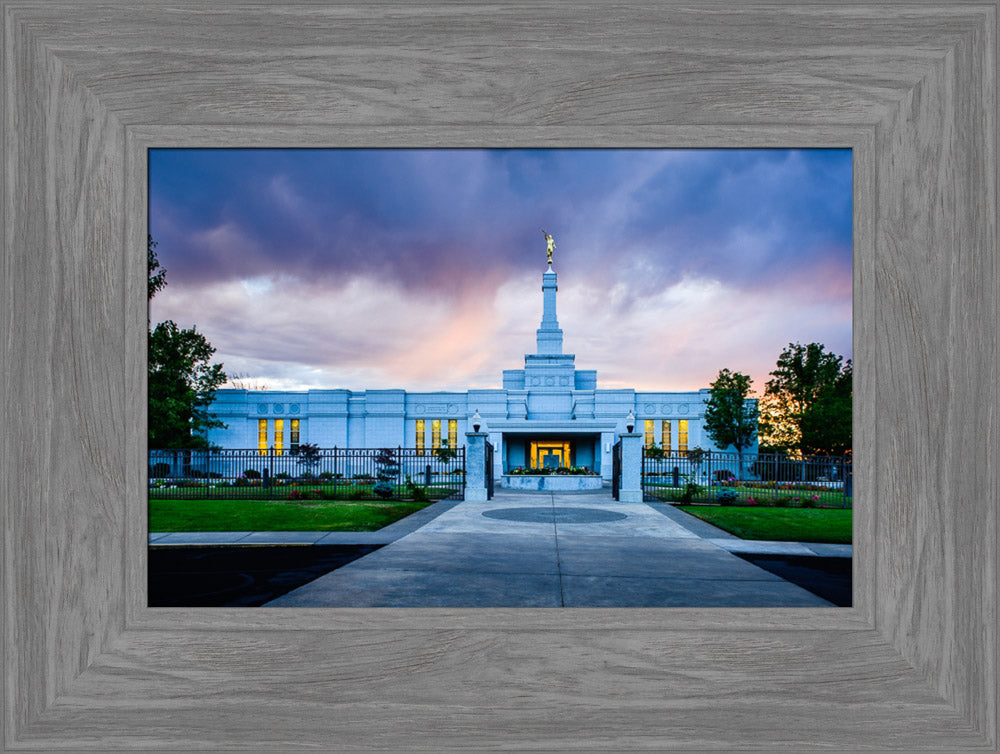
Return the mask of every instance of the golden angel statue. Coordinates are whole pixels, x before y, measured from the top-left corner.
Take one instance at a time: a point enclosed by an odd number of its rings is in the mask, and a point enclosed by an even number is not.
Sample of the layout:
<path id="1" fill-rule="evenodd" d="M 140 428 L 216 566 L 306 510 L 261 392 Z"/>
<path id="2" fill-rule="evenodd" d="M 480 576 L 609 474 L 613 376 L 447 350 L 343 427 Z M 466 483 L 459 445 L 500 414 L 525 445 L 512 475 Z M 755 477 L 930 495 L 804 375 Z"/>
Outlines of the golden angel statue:
<path id="1" fill-rule="evenodd" d="M 548 265 L 552 265 L 553 256 L 553 252 L 556 248 L 556 246 L 553 237 L 549 234 L 543 229 L 542 230 L 544 235 L 547 243 L 547 261 Z"/>

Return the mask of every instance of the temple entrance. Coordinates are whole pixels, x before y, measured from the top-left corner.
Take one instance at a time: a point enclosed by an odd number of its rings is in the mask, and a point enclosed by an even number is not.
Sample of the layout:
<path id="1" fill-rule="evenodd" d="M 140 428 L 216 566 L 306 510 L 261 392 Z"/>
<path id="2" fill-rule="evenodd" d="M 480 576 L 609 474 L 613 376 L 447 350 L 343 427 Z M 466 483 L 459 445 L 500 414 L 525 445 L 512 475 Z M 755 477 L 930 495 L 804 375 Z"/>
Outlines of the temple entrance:
<path id="1" fill-rule="evenodd" d="M 560 467 L 583 467 L 600 472 L 600 464 L 601 436 L 596 433 L 571 433 L 541 432 L 524 433 L 504 432 L 501 443 L 503 464 L 501 473 L 524 473 L 536 469 L 547 469 L 553 472 Z"/>
<path id="2" fill-rule="evenodd" d="M 572 443 L 568 441 L 555 442 L 551 441 L 530 441 L 529 463 L 531 469 L 544 468 L 555 468 L 572 465 Z"/>

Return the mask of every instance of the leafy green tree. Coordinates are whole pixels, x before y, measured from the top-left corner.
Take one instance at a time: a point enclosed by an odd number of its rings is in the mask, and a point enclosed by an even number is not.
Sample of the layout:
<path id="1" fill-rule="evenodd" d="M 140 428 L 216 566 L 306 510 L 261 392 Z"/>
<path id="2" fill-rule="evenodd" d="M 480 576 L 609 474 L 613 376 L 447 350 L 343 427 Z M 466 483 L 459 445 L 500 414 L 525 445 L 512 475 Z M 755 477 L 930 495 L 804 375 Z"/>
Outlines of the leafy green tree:
<path id="1" fill-rule="evenodd" d="M 206 409 L 214 400 L 216 389 L 227 380 L 222 365 L 209 363 L 215 350 L 204 336 L 194 328 L 183 329 L 170 320 L 158 324 L 149 332 L 147 356 L 148 366 L 148 440 L 150 448 L 209 448 L 205 431 L 226 426 Z M 148 235 L 148 299 L 166 286 L 165 270 L 160 267 L 155 251 L 156 242 Z"/>
<path id="2" fill-rule="evenodd" d="M 765 393 L 758 401 L 759 419 L 759 452 L 788 454 L 799 449 L 801 442 L 801 432 L 798 422 L 789 419 L 792 413 L 787 398 Z"/>
<path id="3" fill-rule="evenodd" d="M 824 386 L 817 394 L 815 399 L 803 413 L 800 426 L 802 452 L 807 454 L 840 455 L 851 452 L 852 440 L 853 373 L 852 364 L 849 359 L 832 383 Z"/>
<path id="4" fill-rule="evenodd" d="M 766 386 L 765 397 L 768 407 L 762 427 L 763 440 L 779 449 L 804 454 L 839 454 L 849 451 L 852 443 L 851 413 L 852 393 L 852 362 L 827 351 L 822 343 L 789 344 L 781 354 Z"/>
<path id="5" fill-rule="evenodd" d="M 149 335 L 148 354 L 149 446 L 153 448 L 204 448 L 210 446 L 204 435 L 208 429 L 226 426 L 207 410 L 214 399 L 216 389 L 227 379 L 220 364 L 211 364 L 210 359 L 215 350 L 203 335 L 194 328 L 182 329 L 170 320 L 157 324 Z"/>
<path id="6" fill-rule="evenodd" d="M 758 413 L 756 401 L 748 400 L 752 379 L 746 375 L 726 369 L 721 369 L 715 381 L 710 384 L 710 392 L 706 403 L 704 425 L 706 431 L 716 445 L 720 448 L 734 447 L 738 453 L 739 471 L 739 478 L 742 479 L 743 462 L 743 451 L 754 444 L 757 433 Z"/>

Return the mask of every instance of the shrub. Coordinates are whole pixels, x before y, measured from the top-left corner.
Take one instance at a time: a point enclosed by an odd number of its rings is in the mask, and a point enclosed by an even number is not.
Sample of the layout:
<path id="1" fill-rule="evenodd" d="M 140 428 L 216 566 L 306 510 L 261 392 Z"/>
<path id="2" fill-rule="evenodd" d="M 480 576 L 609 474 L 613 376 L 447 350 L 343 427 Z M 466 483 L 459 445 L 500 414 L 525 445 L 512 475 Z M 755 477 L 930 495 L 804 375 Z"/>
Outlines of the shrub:
<path id="1" fill-rule="evenodd" d="M 169 475 L 170 471 L 170 464 L 165 462 L 159 462 L 151 466 L 150 473 L 150 477 L 165 477 Z"/>
<path id="2" fill-rule="evenodd" d="M 260 472 L 253 469 L 247 469 L 243 472 L 243 476 L 249 479 L 257 479 L 261 478 Z"/>
<path id="3" fill-rule="evenodd" d="M 417 502 L 427 502 L 429 499 L 426 491 L 424 487 L 413 482 L 410 475 L 406 475 L 406 485 L 409 495 Z"/>
<path id="4" fill-rule="evenodd" d="M 701 493 L 701 487 L 697 484 L 693 482 L 688 482 L 685 487 L 684 491 L 680 497 L 681 502 L 690 503 L 695 497 Z"/>
<path id="5" fill-rule="evenodd" d="M 392 497 L 394 493 L 394 485 L 385 480 L 377 482 L 372 489 L 372 492 L 380 498 L 384 500 Z"/>
<path id="6" fill-rule="evenodd" d="M 733 489 L 722 489 L 717 495 L 717 501 L 723 505 L 730 505 L 736 503 L 739 494 Z"/>
<path id="7" fill-rule="evenodd" d="M 334 474 L 333 472 L 326 471 L 319 473 L 319 478 L 325 480 L 330 480 L 341 477 L 343 474 Z"/>

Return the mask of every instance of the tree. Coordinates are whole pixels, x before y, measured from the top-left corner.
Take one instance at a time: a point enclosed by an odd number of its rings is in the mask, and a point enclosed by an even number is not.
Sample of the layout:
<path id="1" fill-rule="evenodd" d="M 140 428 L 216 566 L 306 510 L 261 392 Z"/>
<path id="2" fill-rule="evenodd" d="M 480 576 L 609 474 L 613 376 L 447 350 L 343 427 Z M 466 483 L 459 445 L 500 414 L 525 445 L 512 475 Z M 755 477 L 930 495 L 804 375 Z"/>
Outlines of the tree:
<path id="1" fill-rule="evenodd" d="M 442 463 L 447 464 L 458 456 L 457 451 L 449 447 L 448 440 L 442 438 L 440 446 L 432 451 L 434 456 L 438 458 Z"/>
<path id="2" fill-rule="evenodd" d="M 297 456 L 298 454 L 298 464 L 305 467 L 305 473 L 311 475 L 315 466 L 321 461 L 321 452 L 319 446 L 313 443 L 301 443 L 298 447 Z"/>
<path id="3" fill-rule="evenodd" d="M 148 235 L 147 247 L 148 251 L 148 300 L 151 300 L 156 293 L 166 286 L 166 270 L 161 268 L 155 251 L 156 246 L 158 245 L 151 235 Z"/>
<path id="4" fill-rule="evenodd" d="M 840 455 L 851 452 L 852 438 L 853 375 L 852 364 L 849 359 L 832 383 L 823 387 L 818 393 L 814 401 L 804 412 L 801 421 L 801 445 L 803 453 L 829 455 Z"/>
<path id="5" fill-rule="evenodd" d="M 768 408 L 762 428 L 765 441 L 779 449 L 804 454 L 826 453 L 838 454 L 849 451 L 851 445 L 852 365 L 850 359 L 844 363 L 842 357 L 827 351 L 823 344 L 813 343 L 804 346 L 795 342 L 789 345 L 781 354 L 766 386 L 765 397 Z"/>
<path id="6" fill-rule="evenodd" d="M 789 418 L 792 414 L 787 396 L 780 396 L 766 393 L 758 400 L 759 418 L 759 452 L 764 453 L 776 453 L 787 454 L 797 451 L 801 443 L 801 432 L 798 421 L 794 421 Z"/>
<path id="7" fill-rule="evenodd" d="M 373 493 L 382 499 L 389 499 L 394 495 L 396 487 L 393 483 L 397 478 L 400 471 L 396 461 L 396 453 L 390 448 L 383 448 L 378 451 L 373 459 L 377 469 L 376 477 L 378 481 L 372 488 Z"/>
<path id="8" fill-rule="evenodd" d="M 751 383 L 749 376 L 723 368 L 715 381 L 710 384 L 710 393 L 706 402 L 704 425 L 706 431 L 716 445 L 722 449 L 731 446 L 737 450 L 739 466 L 739 476 L 742 480 L 743 458 L 743 451 L 754 444 L 757 433 L 758 412 L 756 402 L 748 399 Z"/>
<path id="9" fill-rule="evenodd" d="M 227 380 L 221 364 L 211 364 L 210 359 L 215 350 L 203 335 L 194 328 L 183 329 L 170 320 L 158 324 L 149 332 L 147 353 L 148 369 L 148 440 L 150 448 L 204 448 L 210 446 L 204 434 L 208 429 L 226 426 L 206 409 L 214 400 L 216 389 Z M 148 235 L 148 299 L 166 286 L 165 270 L 160 267 L 155 251 L 156 242 Z"/>
<path id="10" fill-rule="evenodd" d="M 220 364 L 210 364 L 210 359 L 215 350 L 203 335 L 197 332 L 196 328 L 182 329 L 174 322 L 168 320 L 157 325 L 149 335 L 148 354 L 149 446 L 157 448 L 204 448 L 210 446 L 204 434 L 208 429 L 226 426 L 206 409 L 214 401 L 215 390 L 227 379 Z"/>
<path id="11" fill-rule="evenodd" d="M 267 383 L 252 377 L 248 373 L 235 372 L 231 373 L 227 373 L 227 384 L 235 389 L 251 391 L 269 391 L 269 386 Z"/>

